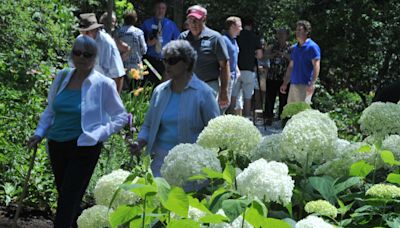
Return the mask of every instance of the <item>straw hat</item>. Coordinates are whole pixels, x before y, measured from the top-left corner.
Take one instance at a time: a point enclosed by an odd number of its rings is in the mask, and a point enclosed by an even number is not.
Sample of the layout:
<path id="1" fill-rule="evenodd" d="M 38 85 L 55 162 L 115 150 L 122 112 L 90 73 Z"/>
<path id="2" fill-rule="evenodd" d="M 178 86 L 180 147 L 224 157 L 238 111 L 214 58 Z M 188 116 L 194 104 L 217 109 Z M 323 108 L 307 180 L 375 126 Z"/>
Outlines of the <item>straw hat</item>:
<path id="1" fill-rule="evenodd" d="M 94 13 L 86 13 L 84 14 L 80 14 L 80 18 L 81 18 L 78 29 L 80 30 L 78 31 L 88 31 L 93 30 L 100 27 L 103 27 L 103 24 L 98 24 L 96 17 Z"/>

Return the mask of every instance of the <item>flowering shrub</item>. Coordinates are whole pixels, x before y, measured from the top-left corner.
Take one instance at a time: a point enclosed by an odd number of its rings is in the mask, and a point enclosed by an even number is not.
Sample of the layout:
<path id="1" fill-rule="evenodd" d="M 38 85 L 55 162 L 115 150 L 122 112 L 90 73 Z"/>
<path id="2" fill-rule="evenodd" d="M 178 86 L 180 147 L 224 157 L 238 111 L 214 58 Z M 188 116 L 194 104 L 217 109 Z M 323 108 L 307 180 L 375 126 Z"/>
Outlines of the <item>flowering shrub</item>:
<path id="1" fill-rule="evenodd" d="M 79 217 L 77 221 L 78 227 L 81 228 L 88 228 L 99 227 L 106 228 L 111 227 L 108 217 L 114 211 L 111 209 L 109 210 L 107 206 L 99 205 L 95 205 L 95 206 L 85 209 Z"/>
<path id="2" fill-rule="evenodd" d="M 261 200 L 265 200 L 267 202 L 274 202 L 285 205 L 291 202 L 292 193 L 294 186 L 294 182 L 288 174 L 288 167 L 283 163 L 273 161 L 269 162 L 262 158 L 258 160 L 249 164 L 249 166 L 240 173 L 237 177 L 237 186 L 238 190 L 241 194 L 249 196 L 251 198 L 257 198 Z"/>
<path id="3" fill-rule="evenodd" d="M 230 115 L 224 115 L 213 119 L 209 122 L 207 127 L 201 132 L 198 138 L 197 143 L 205 148 L 210 148 L 220 150 L 227 150 L 231 151 L 235 154 L 249 156 L 251 150 L 258 145 L 261 140 L 261 135 L 258 129 L 254 126 L 252 122 L 247 119 L 243 117 Z"/>
<path id="4" fill-rule="evenodd" d="M 295 115 L 296 114 L 308 109 L 311 109 L 311 106 L 305 102 L 293 102 L 295 103 L 290 103 L 284 106 L 281 116 L 281 119 L 288 118 L 289 118 Z"/>
<path id="5" fill-rule="evenodd" d="M 184 187 L 187 182 L 188 178 L 192 176 L 201 174 L 203 168 L 209 168 L 217 171 L 221 171 L 221 166 L 216 154 L 212 151 L 205 149 L 198 145 L 194 144 L 179 144 L 170 150 L 167 156 L 165 157 L 164 162 L 161 168 L 161 173 L 163 177 L 167 180 L 169 184 Z"/>
<path id="6" fill-rule="evenodd" d="M 94 190 L 94 194 L 95 200 L 97 205 L 103 205 L 108 207 L 111 201 L 114 194 L 117 190 L 119 186 L 123 183 L 130 174 L 129 172 L 124 170 L 118 169 L 107 175 L 105 175 L 99 179 L 96 185 Z M 123 204 L 133 204 L 138 200 L 138 196 L 132 192 L 121 189 L 121 190 L 115 198 L 111 206 L 114 209 Z"/>
<path id="7" fill-rule="evenodd" d="M 391 135 L 387 137 L 386 137 L 384 141 L 382 143 L 382 149 L 391 151 L 394 155 L 396 159 L 400 159 L 400 135 Z"/>
<path id="8" fill-rule="evenodd" d="M 379 198 L 388 199 L 400 198 L 400 188 L 394 185 L 384 184 L 376 184 L 367 190 L 366 195 L 367 195 Z"/>
<path id="9" fill-rule="evenodd" d="M 260 143 L 251 151 L 250 155 L 251 161 L 255 161 L 261 158 L 263 158 L 267 160 L 280 161 L 284 159 L 284 156 L 281 151 L 281 134 L 274 134 L 263 137 Z"/>
<path id="10" fill-rule="evenodd" d="M 334 227 L 330 224 L 324 221 L 323 219 L 316 216 L 314 216 L 310 215 L 310 216 L 297 222 L 295 228 L 332 228 Z"/>
<path id="11" fill-rule="evenodd" d="M 209 228 L 242 228 L 243 217 L 244 216 L 240 215 L 233 221 L 229 225 L 228 223 L 210 224 Z M 246 221 L 244 221 L 243 226 L 243 228 L 253 228 L 253 226 Z M 221 215 L 226 216 L 225 211 L 224 213 L 223 209 L 219 209 L 221 210 L 218 210 L 216 214 L 217 214 Z"/>
<path id="12" fill-rule="evenodd" d="M 337 208 L 327 201 L 325 200 L 315 200 L 317 201 L 312 201 L 308 202 L 305 206 L 305 211 L 308 213 L 316 213 L 320 215 L 328 216 L 329 217 L 334 218 L 337 216 L 337 212 L 338 212 Z"/>
<path id="13" fill-rule="evenodd" d="M 386 136 L 392 134 L 400 134 L 400 105 L 388 102 L 389 103 L 378 102 L 374 102 L 368 107 L 363 111 L 361 117 L 359 121 L 361 130 L 367 134 L 375 135 L 382 139 Z"/>
<path id="14" fill-rule="evenodd" d="M 335 149 L 337 138 L 337 128 L 334 122 L 327 115 L 315 110 L 307 110 L 297 114 L 290 119 L 282 132 L 282 141 L 281 145 L 283 153 L 289 158 L 287 159 L 298 161 L 303 167 L 308 157 L 308 167 L 313 162 L 321 163 L 323 160 L 335 157 Z"/>

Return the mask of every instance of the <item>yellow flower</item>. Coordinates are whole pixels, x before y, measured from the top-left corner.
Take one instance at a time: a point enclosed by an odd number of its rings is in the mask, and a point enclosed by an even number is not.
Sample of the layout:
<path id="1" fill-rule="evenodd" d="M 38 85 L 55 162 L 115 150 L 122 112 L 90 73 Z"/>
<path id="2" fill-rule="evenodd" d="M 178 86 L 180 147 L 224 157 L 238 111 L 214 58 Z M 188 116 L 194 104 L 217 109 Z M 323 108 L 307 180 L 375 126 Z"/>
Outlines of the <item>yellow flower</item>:
<path id="1" fill-rule="evenodd" d="M 143 76 L 146 75 L 150 74 L 149 73 L 149 71 L 143 71 Z"/>
<path id="2" fill-rule="evenodd" d="M 140 75 L 138 70 L 133 68 L 132 68 L 130 72 L 131 75 L 133 79 L 138 80 L 140 79 Z"/>
<path id="3" fill-rule="evenodd" d="M 139 88 L 133 91 L 134 95 L 135 96 L 139 96 L 139 94 L 145 89 L 143 87 L 139 87 Z"/>

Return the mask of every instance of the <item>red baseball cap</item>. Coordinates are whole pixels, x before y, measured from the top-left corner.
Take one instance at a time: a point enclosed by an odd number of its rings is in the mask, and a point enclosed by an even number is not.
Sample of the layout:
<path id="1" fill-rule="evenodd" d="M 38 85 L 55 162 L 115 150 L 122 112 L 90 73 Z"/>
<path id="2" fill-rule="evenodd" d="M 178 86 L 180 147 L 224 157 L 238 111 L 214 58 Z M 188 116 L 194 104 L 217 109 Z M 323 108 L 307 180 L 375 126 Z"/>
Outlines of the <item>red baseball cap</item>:
<path id="1" fill-rule="evenodd" d="M 188 10 L 188 12 L 187 17 L 195 17 L 197 19 L 201 19 L 205 17 L 206 15 L 207 14 L 203 11 L 199 9 L 192 9 Z"/>

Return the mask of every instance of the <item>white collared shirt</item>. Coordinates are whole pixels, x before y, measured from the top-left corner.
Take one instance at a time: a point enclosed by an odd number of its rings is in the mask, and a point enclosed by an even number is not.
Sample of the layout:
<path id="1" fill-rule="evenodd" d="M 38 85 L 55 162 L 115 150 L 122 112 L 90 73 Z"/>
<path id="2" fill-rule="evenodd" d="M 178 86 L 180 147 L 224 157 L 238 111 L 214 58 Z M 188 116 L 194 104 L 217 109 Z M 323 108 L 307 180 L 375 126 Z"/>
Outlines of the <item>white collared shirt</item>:
<path id="1" fill-rule="evenodd" d="M 77 143 L 78 146 L 91 146 L 95 145 L 99 142 L 103 142 L 112 134 L 119 131 L 128 121 L 127 113 L 116 89 L 115 82 L 93 69 L 84 81 L 83 81 L 81 89 L 82 93 L 81 106 L 81 121 L 82 133 L 79 137 Z M 45 137 L 49 128 L 53 125 L 54 119 L 53 102 L 55 98 L 67 85 L 75 69 L 70 68 L 70 71 L 61 83 L 62 76 L 66 69 L 59 71 L 49 90 L 48 99 L 48 104 L 45 110 L 42 114 L 37 128 L 34 134 L 41 137 Z M 56 91 L 58 86 L 60 90 Z"/>

